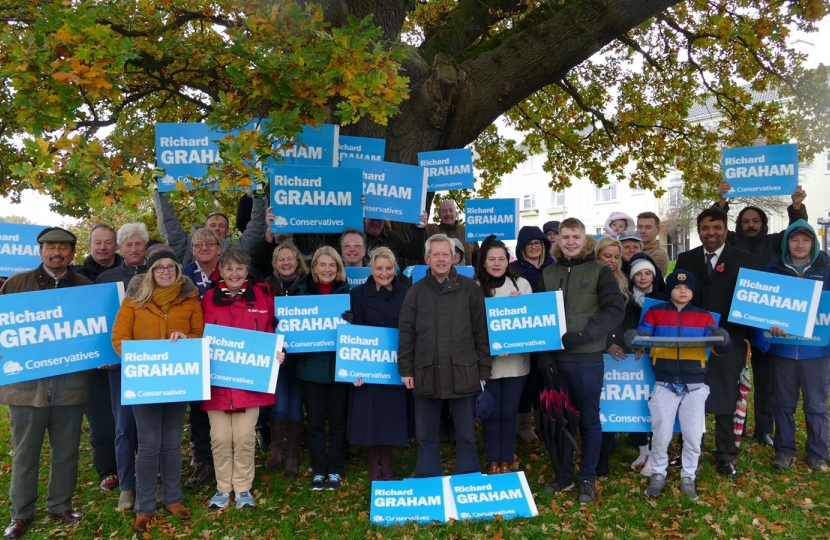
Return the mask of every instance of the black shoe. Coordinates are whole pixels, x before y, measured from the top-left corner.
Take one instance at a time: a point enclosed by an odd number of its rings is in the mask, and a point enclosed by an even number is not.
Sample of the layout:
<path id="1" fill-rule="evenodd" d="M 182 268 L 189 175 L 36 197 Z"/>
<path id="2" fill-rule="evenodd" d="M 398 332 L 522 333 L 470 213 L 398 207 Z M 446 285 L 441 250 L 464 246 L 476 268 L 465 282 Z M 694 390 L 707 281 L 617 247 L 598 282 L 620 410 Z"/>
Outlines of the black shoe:
<path id="1" fill-rule="evenodd" d="M 720 460 L 717 464 L 717 472 L 722 475 L 728 478 L 733 479 L 737 478 L 738 474 L 737 470 L 732 461 L 726 460 Z"/>
<path id="2" fill-rule="evenodd" d="M 668 467 L 675 469 L 682 469 L 682 455 L 678 455 L 669 460 Z"/>
<path id="3" fill-rule="evenodd" d="M 586 480 L 580 482 L 578 501 L 579 500 L 580 505 L 585 505 L 592 501 L 596 498 L 596 494 L 594 482 Z"/>
<path id="4" fill-rule="evenodd" d="M 215 483 L 215 471 L 213 465 L 202 463 L 197 463 L 192 474 L 184 484 L 184 487 L 190 489 L 196 488 L 205 485 Z"/>
<path id="5" fill-rule="evenodd" d="M 33 518 L 18 518 L 12 520 L 9 526 L 4 531 L 4 538 L 19 538 L 24 535 L 31 524 L 34 520 Z"/>
<path id="6" fill-rule="evenodd" d="M 608 460 L 600 460 L 597 466 L 596 471 L 596 477 L 607 477 L 610 473 L 610 468 Z"/>
<path id="7" fill-rule="evenodd" d="M 760 433 L 760 434 L 756 432 L 753 436 L 755 440 L 764 445 L 773 446 L 774 444 L 773 440 L 769 434 L 764 433 Z"/>

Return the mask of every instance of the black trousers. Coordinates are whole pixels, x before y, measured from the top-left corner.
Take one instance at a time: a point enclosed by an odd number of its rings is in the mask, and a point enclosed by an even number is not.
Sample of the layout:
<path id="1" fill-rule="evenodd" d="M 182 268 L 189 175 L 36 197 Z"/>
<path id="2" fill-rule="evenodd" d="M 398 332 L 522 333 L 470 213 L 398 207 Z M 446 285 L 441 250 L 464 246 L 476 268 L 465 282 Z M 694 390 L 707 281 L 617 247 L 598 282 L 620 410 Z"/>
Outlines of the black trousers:
<path id="1" fill-rule="evenodd" d="M 342 476 L 345 468 L 346 442 L 346 428 L 349 384 L 336 382 L 324 384 L 304 381 L 300 381 L 302 398 L 307 413 L 308 445 L 313 475 L 337 474 Z M 328 422 L 328 438 L 325 430 Z"/>

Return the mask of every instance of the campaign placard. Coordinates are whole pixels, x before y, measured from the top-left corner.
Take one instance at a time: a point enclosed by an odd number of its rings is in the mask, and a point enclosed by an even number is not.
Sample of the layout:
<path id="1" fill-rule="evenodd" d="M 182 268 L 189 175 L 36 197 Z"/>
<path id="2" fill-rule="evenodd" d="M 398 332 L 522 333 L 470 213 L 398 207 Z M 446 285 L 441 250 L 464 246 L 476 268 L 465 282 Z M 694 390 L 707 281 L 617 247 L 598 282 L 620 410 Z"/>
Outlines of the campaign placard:
<path id="1" fill-rule="evenodd" d="M 210 382 L 214 386 L 239 389 L 267 393 L 275 393 L 280 365 L 276 358 L 277 352 L 281 350 L 283 345 L 283 335 L 249 330 L 211 324 L 205 324 L 204 339 L 209 343 L 210 373 Z"/>
<path id="2" fill-rule="evenodd" d="M 175 342 L 168 340 L 138 340 L 122 342 L 121 374 L 122 392 L 121 401 L 122 405 L 133 405 L 178 402 L 202 401 L 210 398 L 210 374 L 209 345 L 206 339 L 180 339 Z"/>
<path id="3" fill-rule="evenodd" d="M 723 149 L 722 164 L 723 179 L 730 183 L 732 189 L 726 193 L 725 197 L 742 197 L 791 195 L 796 189 L 798 182 L 798 144 L 783 144 L 779 145 L 758 146 Z"/>
<path id="4" fill-rule="evenodd" d="M 401 378 L 398 373 L 397 362 L 399 329 L 359 325 L 340 325 L 337 331 L 337 351 L 335 373 L 335 381 L 340 382 L 354 382 L 361 378 L 365 384 L 403 385 Z"/>
<path id="5" fill-rule="evenodd" d="M 472 150 L 467 148 L 424 152 L 418 153 L 418 164 L 426 169 L 428 177 L 428 192 L 464 189 L 473 189 L 475 182 L 472 161 Z"/>
<path id="6" fill-rule="evenodd" d="M 637 361 L 634 354 L 628 354 L 626 359 L 617 361 L 609 354 L 604 354 L 604 379 L 600 402 L 600 417 L 603 432 L 651 432 L 651 417 L 648 402 L 655 380 L 650 356 L 645 354 Z"/>
<path id="7" fill-rule="evenodd" d="M 468 242 L 485 240 L 489 236 L 495 234 L 498 240 L 512 240 L 517 238 L 519 229 L 519 199 L 471 199 L 466 202 L 464 210 L 465 218 L 466 240 Z"/>
<path id="8" fill-rule="evenodd" d="M 340 317 L 344 312 L 350 309 L 350 294 L 337 294 L 333 295 L 324 295 L 275 297 L 275 313 L 278 320 L 278 332 L 284 335 L 284 342 L 288 353 L 330 351 L 336 351 L 336 341 L 338 326 L 348 324 Z"/>
<path id="9" fill-rule="evenodd" d="M 385 139 L 370 138 L 341 135 L 339 138 L 339 157 L 341 161 L 344 159 L 353 159 L 375 161 L 383 161 L 385 154 Z"/>
<path id="10" fill-rule="evenodd" d="M 341 159 L 341 167 L 362 169 L 363 193 L 365 197 L 363 217 L 373 219 L 387 219 L 400 222 L 418 224 L 425 205 L 427 190 L 427 181 L 425 168 L 388 162 L 376 162 L 349 158 Z"/>
<path id="11" fill-rule="evenodd" d="M 405 276 L 410 278 L 413 284 L 424 278 L 429 267 L 428 265 L 414 265 L 406 268 L 403 273 Z M 471 266 L 467 266 L 453 265 L 458 274 L 472 279 L 474 276 L 475 268 Z"/>
<path id="12" fill-rule="evenodd" d="M 764 337 L 769 343 L 776 344 L 810 346 L 826 346 L 830 345 L 830 291 L 822 291 L 812 337 L 808 338 L 806 337 L 787 334 L 785 337 L 776 337 L 771 335 L 767 328 L 763 332 Z"/>
<path id="13" fill-rule="evenodd" d="M 821 294 L 822 282 L 742 268 L 739 272 L 731 305 L 728 320 L 735 323 L 768 330 L 771 326 L 777 326 L 789 334 L 806 337 L 812 337 Z"/>
<path id="14" fill-rule="evenodd" d="M 523 470 L 518 472 L 495 475 L 485 475 L 475 474 L 451 476 L 449 482 L 452 495 L 450 500 L 452 507 L 448 513 L 457 515 L 457 520 L 495 519 L 497 515 L 504 519 L 535 517 L 539 514 Z"/>
<path id="15" fill-rule="evenodd" d="M 505 353 L 520 353 L 563 349 L 561 338 L 566 332 L 563 296 L 561 291 L 513 296 L 485 298 L 485 305 L 491 354 L 495 356 Z"/>
<path id="16" fill-rule="evenodd" d="M 272 221 L 272 230 L 273 234 L 298 233 L 341 233 L 346 228 L 363 229 L 363 208 L 361 204 L 362 190 L 362 173 L 361 169 L 325 167 L 310 167 L 285 165 L 270 169 L 269 180 L 271 187 L 271 202 L 276 219 Z"/>
<path id="17" fill-rule="evenodd" d="M 120 360 L 111 344 L 111 330 L 124 293 L 123 283 L 114 283 L 62 288 L 0 295 L 0 350 L 2 369 L 0 385 L 12 384 L 92 369 L 105 365 L 119 364 Z"/>
<path id="18" fill-rule="evenodd" d="M 403 524 L 408 521 L 413 521 L 418 523 L 441 522 L 449 521 L 451 516 L 447 514 L 448 507 L 445 503 L 445 485 L 448 481 L 448 477 L 433 477 L 429 478 L 407 478 L 400 481 L 373 481 L 371 486 L 370 509 L 370 522 L 376 525 L 388 525 Z"/>
<path id="19" fill-rule="evenodd" d="M 316 128 L 308 125 L 297 135 L 290 146 L 286 146 L 282 141 L 278 142 L 279 154 L 284 159 L 278 164 L 273 160 L 268 160 L 268 165 L 275 166 L 297 165 L 319 167 L 337 167 L 338 163 L 339 133 L 339 125 L 323 124 Z"/>
<path id="20" fill-rule="evenodd" d="M 9 277 L 17 273 L 37 268 L 42 263 L 37 237 L 47 226 L 24 224 L 19 224 L 0 222 L 0 276 Z"/>
<path id="21" fill-rule="evenodd" d="M 175 191 L 177 182 L 183 182 L 188 190 L 192 187 L 192 181 L 189 177 L 196 179 L 202 179 L 206 177 L 209 164 L 221 162 L 217 141 L 222 139 L 226 134 L 212 129 L 205 123 L 156 123 L 155 128 L 156 158 L 156 165 L 164 169 L 165 173 L 163 177 L 158 180 L 158 188 L 159 192 Z"/>
<path id="22" fill-rule="evenodd" d="M 371 275 L 371 267 L 346 267 L 345 270 L 347 280 L 351 289 L 353 289 L 365 283 Z"/>

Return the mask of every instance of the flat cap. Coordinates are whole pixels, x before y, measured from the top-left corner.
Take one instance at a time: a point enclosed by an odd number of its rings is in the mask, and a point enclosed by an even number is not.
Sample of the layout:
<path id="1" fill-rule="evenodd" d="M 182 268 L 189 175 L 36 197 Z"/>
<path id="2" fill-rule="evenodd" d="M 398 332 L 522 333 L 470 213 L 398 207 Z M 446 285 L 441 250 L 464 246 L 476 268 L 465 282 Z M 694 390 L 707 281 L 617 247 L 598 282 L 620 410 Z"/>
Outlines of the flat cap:
<path id="1" fill-rule="evenodd" d="M 42 245 L 42 244 L 47 242 L 54 243 L 67 243 L 75 247 L 77 242 L 77 238 L 74 234 L 67 230 L 59 227 L 51 227 L 43 230 L 37 237 L 37 242 Z"/>

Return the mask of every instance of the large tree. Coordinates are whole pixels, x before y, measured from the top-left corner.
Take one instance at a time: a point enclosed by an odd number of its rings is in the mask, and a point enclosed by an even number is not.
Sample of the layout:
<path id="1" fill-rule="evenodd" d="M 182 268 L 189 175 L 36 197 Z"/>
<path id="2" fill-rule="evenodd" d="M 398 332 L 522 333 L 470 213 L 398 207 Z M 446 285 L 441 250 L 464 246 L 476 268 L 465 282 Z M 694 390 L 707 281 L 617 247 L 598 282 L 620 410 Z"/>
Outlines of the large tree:
<path id="1" fill-rule="evenodd" d="M 772 144 L 798 139 L 803 161 L 830 145 L 830 95 L 827 68 L 808 70 L 786 41 L 793 28 L 811 32 L 828 11 L 828 0 L 701 0 L 679 3 L 675 0 L 321 0 L 316 3 L 285 0 L 120 0 L 116 2 L 72 0 L 10 0 L 0 7 L 0 171 L 4 196 L 31 187 L 52 193 L 64 212 L 82 216 L 89 206 L 138 202 L 152 186 L 153 123 L 203 120 L 224 128 L 240 128 L 252 118 L 268 118 L 266 133 L 247 132 L 223 145 L 226 178 L 248 178 L 245 157 L 262 157 L 271 150 L 265 139 L 291 136 L 305 123 L 340 122 L 343 133 L 386 138 L 387 160 L 414 164 L 418 151 L 475 146 L 487 193 L 500 176 L 514 168 L 528 152 L 545 152 L 553 186 L 566 185 L 575 177 L 601 184 L 617 179 L 650 189 L 674 167 L 682 171 L 688 195 L 700 196 L 717 185 L 720 148 L 747 145 L 761 138 Z M 690 108 L 705 103 L 724 118 L 715 130 L 688 123 Z M 522 146 L 502 137 L 492 125 L 500 115 L 527 136 Z M 752 99 L 768 91 L 776 99 Z"/>

